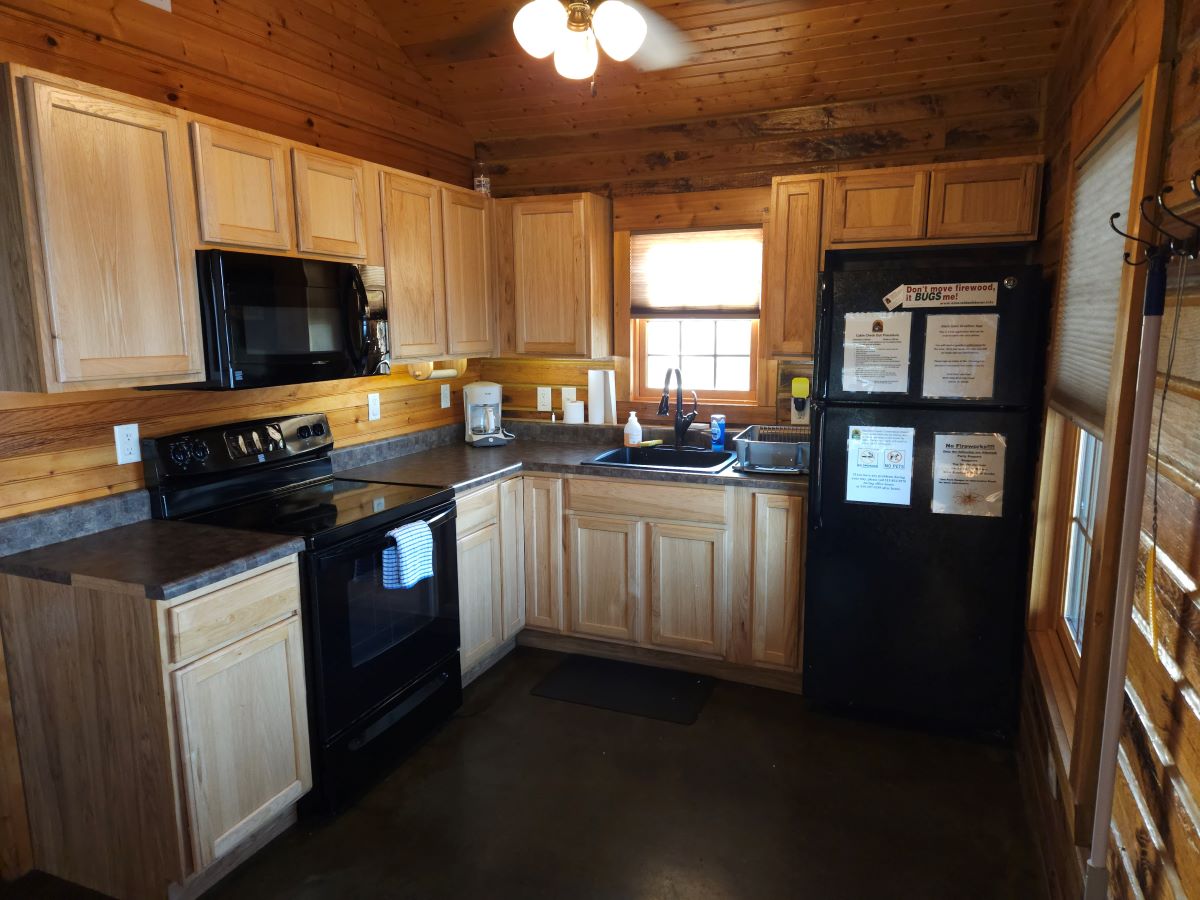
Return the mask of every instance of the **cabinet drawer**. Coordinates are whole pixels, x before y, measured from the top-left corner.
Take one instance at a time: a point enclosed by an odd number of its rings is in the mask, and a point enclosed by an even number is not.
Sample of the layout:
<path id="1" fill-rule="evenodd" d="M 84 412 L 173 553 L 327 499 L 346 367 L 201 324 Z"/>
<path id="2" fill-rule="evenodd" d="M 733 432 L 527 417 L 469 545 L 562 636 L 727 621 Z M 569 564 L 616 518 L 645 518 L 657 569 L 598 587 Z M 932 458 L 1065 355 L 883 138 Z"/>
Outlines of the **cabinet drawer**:
<path id="1" fill-rule="evenodd" d="M 499 517 L 498 485 L 492 484 L 456 500 L 457 510 L 457 536 L 463 537 L 487 525 L 497 522 Z"/>
<path id="2" fill-rule="evenodd" d="M 595 513 L 637 518 L 649 518 L 723 525 L 726 521 L 725 494 L 723 489 L 696 488 L 640 482 L 618 482 L 603 480 L 571 480 L 568 487 L 568 509 L 573 512 Z"/>
<path id="3" fill-rule="evenodd" d="M 252 632 L 299 609 L 299 584 L 298 563 L 293 559 L 286 564 L 252 576 L 199 598 L 168 609 L 167 627 L 171 662 L 175 663 L 197 656 Z"/>

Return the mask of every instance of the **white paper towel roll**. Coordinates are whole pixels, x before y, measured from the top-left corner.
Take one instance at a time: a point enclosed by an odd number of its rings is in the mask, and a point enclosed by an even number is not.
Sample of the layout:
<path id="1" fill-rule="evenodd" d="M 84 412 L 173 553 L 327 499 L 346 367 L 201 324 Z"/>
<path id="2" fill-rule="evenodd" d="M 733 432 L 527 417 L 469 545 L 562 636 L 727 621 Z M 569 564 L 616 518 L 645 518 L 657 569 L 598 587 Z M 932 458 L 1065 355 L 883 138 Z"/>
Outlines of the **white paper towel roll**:
<path id="1" fill-rule="evenodd" d="M 584 423 L 584 401 L 580 400 L 574 400 L 565 402 L 564 413 L 564 422 L 568 424 L 580 424 Z"/>
<path id="2" fill-rule="evenodd" d="M 589 370 L 588 375 L 588 421 L 594 424 L 617 424 L 616 409 L 615 370 Z"/>

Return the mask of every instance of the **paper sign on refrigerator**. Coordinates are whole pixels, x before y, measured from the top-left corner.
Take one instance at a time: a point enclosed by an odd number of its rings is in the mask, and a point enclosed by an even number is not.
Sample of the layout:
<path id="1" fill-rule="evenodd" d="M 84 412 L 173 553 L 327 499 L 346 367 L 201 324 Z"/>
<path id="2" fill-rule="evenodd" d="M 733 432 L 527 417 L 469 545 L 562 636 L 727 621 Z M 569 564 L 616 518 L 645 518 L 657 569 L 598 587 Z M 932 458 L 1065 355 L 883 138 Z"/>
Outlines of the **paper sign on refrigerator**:
<path id="1" fill-rule="evenodd" d="M 1004 435 L 993 433 L 939 434 L 934 439 L 933 485 L 931 511 L 936 514 L 990 517 L 1003 516 L 1004 476 L 1006 441 Z"/>
<path id="2" fill-rule="evenodd" d="M 987 399 L 993 397 L 999 315 L 995 314 L 940 314 L 927 316 L 923 377 L 923 395 L 928 398 Z"/>
<path id="3" fill-rule="evenodd" d="M 847 448 L 848 453 L 847 464 L 846 501 L 851 502 L 903 506 L 910 506 L 913 469 L 914 427 L 851 426 L 848 433 Z"/>
<path id="4" fill-rule="evenodd" d="M 909 388 L 911 313 L 847 313 L 844 318 L 842 387 L 845 392 L 907 393 Z"/>

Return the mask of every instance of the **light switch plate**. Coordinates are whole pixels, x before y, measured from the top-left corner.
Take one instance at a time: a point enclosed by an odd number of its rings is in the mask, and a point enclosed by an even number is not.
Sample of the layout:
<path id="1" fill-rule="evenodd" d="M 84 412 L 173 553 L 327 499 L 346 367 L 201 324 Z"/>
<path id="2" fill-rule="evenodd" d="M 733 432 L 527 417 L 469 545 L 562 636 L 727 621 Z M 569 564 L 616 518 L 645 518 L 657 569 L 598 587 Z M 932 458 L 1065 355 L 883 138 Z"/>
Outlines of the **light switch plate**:
<path id="1" fill-rule="evenodd" d="M 552 389 L 548 386 L 539 386 L 537 389 L 537 411 L 551 411 L 552 407 Z"/>
<path id="2" fill-rule="evenodd" d="M 368 417 L 369 421 L 375 421 L 381 419 L 380 396 L 378 393 L 368 393 Z"/>
<path id="3" fill-rule="evenodd" d="M 137 423 L 114 426 L 114 438 L 116 449 L 117 464 L 123 464 L 135 463 L 141 461 L 139 438 L 139 427 Z"/>
<path id="4" fill-rule="evenodd" d="M 451 392 L 449 384 L 442 384 L 440 387 L 440 400 L 441 408 L 449 408 L 451 401 Z"/>
<path id="5" fill-rule="evenodd" d="M 576 400 L 576 387 L 562 387 L 561 392 L 562 406 L 564 411 L 568 402 Z"/>

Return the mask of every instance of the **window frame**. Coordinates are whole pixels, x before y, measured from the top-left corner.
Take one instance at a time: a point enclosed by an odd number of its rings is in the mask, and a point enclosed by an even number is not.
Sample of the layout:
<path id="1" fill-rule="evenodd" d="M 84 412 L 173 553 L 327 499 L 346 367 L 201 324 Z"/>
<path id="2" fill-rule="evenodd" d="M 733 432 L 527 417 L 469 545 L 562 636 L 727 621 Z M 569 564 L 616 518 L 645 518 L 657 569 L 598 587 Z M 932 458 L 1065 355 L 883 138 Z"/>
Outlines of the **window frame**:
<path id="1" fill-rule="evenodd" d="M 661 394 L 661 389 L 647 382 L 646 324 L 655 320 L 648 318 L 631 319 L 631 380 L 630 399 L 634 402 L 657 402 Z M 752 323 L 751 333 L 749 389 L 745 391 L 696 390 L 696 394 L 701 401 L 735 405 L 757 405 L 759 393 L 759 358 L 761 353 L 760 330 L 761 318 L 736 317 L 741 320 L 749 319 Z M 712 320 L 712 315 L 681 316 L 662 317 L 662 318 Z M 685 391 L 692 390 L 685 385 Z"/>
<path id="2" fill-rule="evenodd" d="M 1078 680 L 1083 644 L 1087 632 L 1090 573 L 1091 560 L 1095 552 L 1096 508 L 1100 493 L 1099 479 L 1103 450 L 1103 439 L 1069 421 L 1062 449 L 1064 466 L 1060 476 L 1063 482 L 1065 500 L 1058 571 L 1058 591 L 1059 603 L 1054 628 L 1067 660 Z M 1081 630 L 1077 643 L 1066 616 L 1070 590 L 1072 542 L 1076 525 L 1080 527 L 1088 547 L 1088 554 L 1082 576 L 1082 595 L 1079 599 L 1078 621 Z M 1096 442 L 1090 478 L 1091 510 L 1091 529 L 1084 528 L 1077 515 L 1080 484 L 1080 456 L 1085 434 Z"/>

